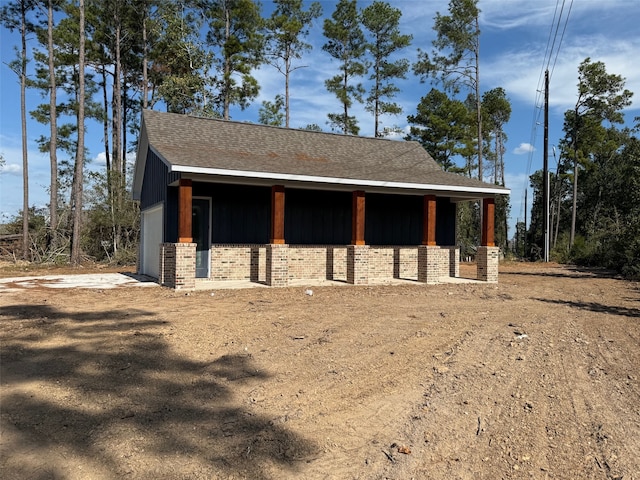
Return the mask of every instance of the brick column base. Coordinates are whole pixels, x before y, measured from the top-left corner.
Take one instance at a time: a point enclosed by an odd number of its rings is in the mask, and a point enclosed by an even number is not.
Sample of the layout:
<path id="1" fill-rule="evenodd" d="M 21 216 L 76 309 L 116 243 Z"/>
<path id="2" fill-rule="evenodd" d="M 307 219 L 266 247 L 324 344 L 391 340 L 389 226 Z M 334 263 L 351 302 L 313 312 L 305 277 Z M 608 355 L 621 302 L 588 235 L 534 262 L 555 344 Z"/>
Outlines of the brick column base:
<path id="1" fill-rule="evenodd" d="M 443 272 L 443 265 L 442 258 L 443 250 L 438 246 L 419 245 L 418 248 L 418 281 L 429 284 L 438 284 Z M 448 268 L 448 261 L 447 263 L 447 270 Z"/>
<path id="2" fill-rule="evenodd" d="M 289 246 L 286 244 L 268 244 L 266 247 L 266 285 L 278 287 L 287 286 L 289 281 L 288 254 Z"/>
<path id="3" fill-rule="evenodd" d="M 498 282 L 499 252 L 499 247 L 495 247 L 479 246 L 477 252 L 477 279 L 481 281 L 496 283 Z"/>
<path id="4" fill-rule="evenodd" d="M 160 263 L 159 282 L 161 285 L 176 289 L 195 289 L 195 279 L 196 243 L 163 243 L 160 249 Z"/>
<path id="5" fill-rule="evenodd" d="M 358 285 L 364 285 L 368 284 L 369 274 L 369 245 L 347 245 L 347 283 Z"/>
<path id="6" fill-rule="evenodd" d="M 458 278 L 460 275 L 459 271 L 460 265 L 460 251 L 459 247 L 451 246 L 453 247 L 447 247 L 448 253 L 447 251 L 448 259 L 448 277 Z"/>

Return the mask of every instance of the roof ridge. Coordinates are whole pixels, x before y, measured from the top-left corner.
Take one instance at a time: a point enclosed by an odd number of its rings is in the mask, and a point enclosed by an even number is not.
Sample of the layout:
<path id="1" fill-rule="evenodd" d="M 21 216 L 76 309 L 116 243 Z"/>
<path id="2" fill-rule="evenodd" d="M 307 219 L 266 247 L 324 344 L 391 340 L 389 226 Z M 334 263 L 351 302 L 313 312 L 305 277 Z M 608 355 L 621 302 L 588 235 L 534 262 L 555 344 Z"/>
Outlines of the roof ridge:
<path id="1" fill-rule="evenodd" d="M 300 128 L 270 125 L 249 121 L 231 120 L 233 119 L 226 120 L 222 118 L 212 117 L 190 114 L 184 114 L 172 112 L 164 112 L 157 110 L 147 109 L 142 112 L 152 112 L 152 114 L 168 115 L 172 115 L 200 120 L 214 121 L 228 124 L 245 125 L 267 128 L 284 131 L 301 132 L 312 134 L 319 134 L 330 135 L 342 138 L 346 138 L 392 142 L 420 143 L 413 140 L 409 140 L 401 139 L 402 140 L 380 137 L 374 137 L 358 135 L 351 135 L 337 132 L 319 131 Z"/>

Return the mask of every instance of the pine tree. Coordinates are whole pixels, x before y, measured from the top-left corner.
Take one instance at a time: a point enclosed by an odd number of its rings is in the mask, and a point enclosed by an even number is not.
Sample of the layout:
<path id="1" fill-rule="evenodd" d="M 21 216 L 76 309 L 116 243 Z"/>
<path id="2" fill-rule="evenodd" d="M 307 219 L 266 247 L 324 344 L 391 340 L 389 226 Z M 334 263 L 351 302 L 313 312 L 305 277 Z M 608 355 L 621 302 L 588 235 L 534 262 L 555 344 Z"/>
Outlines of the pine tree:
<path id="1" fill-rule="evenodd" d="M 217 91 L 216 105 L 222 116 L 227 121 L 230 117 L 230 105 L 238 105 L 243 110 L 259 93 L 259 84 L 251 72 L 262 63 L 264 55 L 264 37 L 262 33 L 262 20 L 259 5 L 252 0 L 206 0 L 204 14 L 208 21 L 207 43 L 218 51 L 215 60 L 219 72 L 213 80 Z"/>
<path id="2" fill-rule="evenodd" d="M 379 1 L 375 1 L 370 5 L 362 10 L 362 23 L 368 31 L 370 36 L 370 41 L 366 43 L 366 48 L 372 58 L 372 68 L 373 72 L 370 77 L 373 83 L 366 99 L 366 110 L 374 115 L 374 135 L 378 137 L 383 135 L 379 128 L 380 116 L 385 114 L 398 115 L 402 112 L 402 108 L 391 100 L 400 90 L 392 81 L 404 78 L 409 67 L 409 62 L 406 58 L 393 61 L 389 58 L 396 52 L 410 45 L 413 36 L 400 34 L 399 23 L 402 14 L 400 9 L 392 7 L 387 3 Z"/>
<path id="3" fill-rule="evenodd" d="M 474 100 L 476 118 L 478 179 L 483 180 L 483 155 L 482 114 L 480 88 L 480 37 L 478 0 L 449 0 L 449 15 L 436 14 L 434 27 L 437 37 L 433 42 L 434 50 L 431 55 L 419 49 L 418 60 L 413 67 L 415 73 L 421 75 L 423 79 L 430 77 L 440 79 L 446 90 L 458 94 L 461 86 L 466 87 Z"/>
<path id="4" fill-rule="evenodd" d="M 274 0 L 275 8 L 271 16 L 266 22 L 267 40 L 266 59 L 272 65 L 285 77 L 285 93 L 284 98 L 285 120 L 285 126 L 290 127 L 290 76 L 293 71 L 306 67 L 302 65 L 294 66 L 293 62 L 302 58 L 302 53 L 311 49 L 311 45 L 305 42 L 304 38 L 309 34 L 309 28 L 314 19 L 318 18 L 321 14 L 322 9 L 318 2 L 313 2 L 307 11 L 302 10 L 302 0 Z"/>
<path id="5" fill-rule="evenodd" d="M 578 97 L 574 109 L 566 112 L 564 129 L 565 137 L 561 144 L 566 158 L 573 162 L 573 194 L 572 217 L 570 235 L 570 245 L 573 246 L 575 239 L 579 168 L 589 162 L 589 158 L 597 146 L 594 140 L 597 136 L 597 131 L 603 129 L 602 122 L 617 123 L 623 123 L 623 117 L 622 110 L 631 104 L 632 92 L 624 88 L 625 79 L 619 75 L 607 74 L 604 62 L 591 62 L 591 58 L 586 58 L 580 65 L 578 71 Z"/>
<path id="6" fill-rule="evenodd" d="M 365 48 L 365 40 L 360 24 L 356 0 L 340 0 L 330 19 L 324 19 L 324 34 L 327 40 L 322 49 L 340 62 L 340 73 L 324 82 L 328 91 L 334 93 L 342 105 L 343 109 L 341 113 L 328 113 L 329 123 L 332 127 L 346 134 L 358 135 L 359 130 L 357 119 L 349 114 L 349 110 L 352 106 L 354 100 L 360 102 L 365 91 L 361 83 L 354 83 L 353 79 L 363 76 L 366 72 L 366 66 L 363 59 Z"/>
<path id="7" fill-rule="evenodd" d="M 85 5 L 84 0 L 79 0 L 78 13 L 79 11 L 79 37 L 78 60 L 78 82 L 79 86 L 78 97 L 77 124 L 77 144 L 74 173 L 72 197 L 73 201 L 73 226 L 70 261 L 72 265 L 79 265 L 81 261 L 81 234 L 82 222 L 84 166 L 85 104 L 85 16 Z"/>
<path id="8" fill-rule="evenodd" d="M 27 53 L 27 35 L 34 27 L 27 17 L 28 13 L 33 10 L 36 4 L 35 0 L 17 0 L 4 6 L 0 12 L 0 23 L 10 30 L 16 30 L 20 31 L 21 45 L 20 51 L 16 49 L 17 57 L 14 61 L 10 62 L 9 66 L 18 76 L 20 80 L 20 100 L 22 143 L 23 194 L 22 223 L 22 255 L 25 260 L 29 255 L 29 181 L 26 110 L 27 66 L 28 62 Z"/>
<path id="9" fill-rule="evenodd" d="M 422 98 L 418 106 L 416 115 L 410 115 L 406 118 L 411 125 L 409 135 L 406 139 L 419 141 L 423 146 L 441 166 L 444 170 L 462 174 L 466 169 L 457 166 L 454 160 L 457 155 L 465 157 L 469 155 L 468 146 L 472 120 L 465 104 L 459 100 L 451 99 L 443 92 L 433 88 L 426 96 Z"/>

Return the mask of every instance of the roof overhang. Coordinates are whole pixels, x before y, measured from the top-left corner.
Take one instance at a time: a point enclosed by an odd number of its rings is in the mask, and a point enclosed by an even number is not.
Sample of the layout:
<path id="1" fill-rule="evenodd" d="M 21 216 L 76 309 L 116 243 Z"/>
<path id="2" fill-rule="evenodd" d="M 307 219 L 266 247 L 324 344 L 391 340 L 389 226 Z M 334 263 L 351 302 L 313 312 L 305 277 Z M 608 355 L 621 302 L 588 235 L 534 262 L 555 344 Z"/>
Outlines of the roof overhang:
<path id="1" fill-rule="evenodd" d="M 331 190 L 336 191 L 344 191 L 363 190 L 373 193 L 389 193 L 411 195 L 435 194 L 441 196 L 447 196 L 458 201 L 463 201 L 509 194 L 511 190 L 500 187 L 467 187 L 463 186 L 396 182 L 303 175 L 208 168 L 176 165 L 169 165 L 170 172 L 181 172 L 183 178 L 190 178 L 195 181 L 264 186 L 271 186 L 276 182 L 290 188 Z"/>

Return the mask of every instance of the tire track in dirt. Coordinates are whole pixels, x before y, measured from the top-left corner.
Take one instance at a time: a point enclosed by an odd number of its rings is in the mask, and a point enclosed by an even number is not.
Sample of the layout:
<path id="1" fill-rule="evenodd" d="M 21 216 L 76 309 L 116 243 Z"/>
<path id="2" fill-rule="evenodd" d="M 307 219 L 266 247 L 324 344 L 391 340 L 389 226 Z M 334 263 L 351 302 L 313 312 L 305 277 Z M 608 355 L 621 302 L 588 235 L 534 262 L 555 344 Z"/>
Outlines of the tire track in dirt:
<path id="1" fill-rule="evenodd" d="M 520 312 L 511 323 L 497 310 L 485 315 L 485 322 L 475 325 L 454 343 L 435 370 L 437 375 L 425 394 L 426 402 L 405 428 L 412 439 L 415 455 L 403 465 L 389 465 L 379 478 L 403 478 L 410 473 L 417 478 L 582 478 L 605 479 L 632 478 L 639 471 L 637 442 L 626 442 L 627 438 L 639 438 L 638 424 L 622 426 L 616 418 L 629 418 L 622 411 L 629 403 L 629 398 L 616 401 L 611 392 L 617 391 L 615 385 L 594 386 L 589 363 L 593 363 L 592 340 L 582 325 L 560 311 L 543 319 L 532 313 L 530 298 L 517 299 L 507 293 L 510 312 Z M 599 341 L 597 362 L 626 371 L 640 364 L 637 357 L 621 360 L 620 354 L 612 351 L 612 343 Z M 636 383 L 619 375 L 617 388 L 634 397 L 630 404 L 638 404 Z M 592 323 L 605 326 L 607 318 Z M 566 470 L 566 465 L 573 465 L 570 472 Z"/>
<path id="2" fill-rule="evenodd" d="M 391 335 L 384 331 L 390 327 L 384 318 L 366 317 L 355 327 L 360 333 L 355 341 L 336 328 L 332 330 L 330 337 L 322 336 L 323 341 L 315 341 L 300 349 L 304 356 L 299 360 L 305 364 L 307 354 L 319 370 L 323 365 L 329 373 L 317 376 L 313 399 L 303 405 L 308 414 L 307 421 L 311 420 L 323 432 L 321 436 L 326 439 L 320 454 L 305 470 L 305 478 L 370 478 L 388 462 L 383 452 L 393 443 L 402 443 L 403 436 L 389 435 L 390 431 L 399 432 L 406 415 L 420 399 L 424 390 L 424 382 L 414 382 L 431 368 L 431 355 L 418 358 L 410 352 L 421 351 L 429 352 L 446 350 L 462 327 L 437 323 L 442 318 L 438 311 L 416 311 L 408 307 L 406 315 L 398 315 L 402 320 L 395 318 L 391 327 L 395 332 Z M 326 407 L 320 403 L 323 396 L 340 399 Z M 353 358 L 354 343 L 357 345 L 356 363 Z"/>

